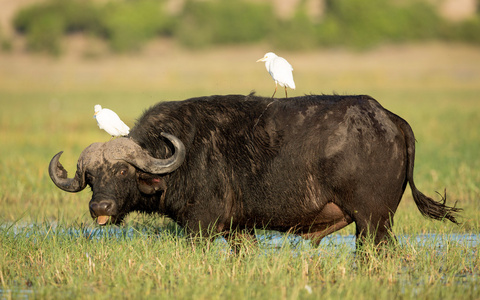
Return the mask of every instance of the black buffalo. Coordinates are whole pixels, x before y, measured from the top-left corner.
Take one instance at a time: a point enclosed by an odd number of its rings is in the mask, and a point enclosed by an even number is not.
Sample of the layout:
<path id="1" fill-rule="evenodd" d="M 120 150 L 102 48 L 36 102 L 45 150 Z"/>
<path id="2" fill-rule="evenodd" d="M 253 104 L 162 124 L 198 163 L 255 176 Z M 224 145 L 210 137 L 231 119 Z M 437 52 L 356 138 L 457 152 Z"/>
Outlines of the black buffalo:
<path id="1" fill-rule="evenodd" d="M 254 227 L 300 234 L 317 243 L 325 236 L 355 222 L 357 242 L 371 235 L 376 244 L 386 240 L 393 223 L 393 217 L 408 183 L 411 188 L 415 203 L 422 214 L 434 219 L 447 219 L 455 223 L 458 208 L 446 206 L 444 197 L 438 202 L 422 194 L 414 185 L 413 177 L 415 150 L 415 139 L 412 129 L 405 120 L 385 109 L 370 96 L 321 96 L 315 95 L 286 99 L 274 99 L 259 97 L 252 94 L 201 97 L 180 101 L 158 103 L 144 113 L 128 136 L 88 146 L 79 157 L 75 178 L 68 178 L 67 173 L 59 161 L 62 151 L 54 156 L 49 165 L 50 177 L 58 187 L 69 192 L 79 192 L 89 185 L 93 192 L 89 206 L 91 215 L 99 224 L 120 223 L 128 213 L 135 211 L 165 214 L 194 235 L 208 229 L 208 233 L 220 233 L 231 239 L 231 232 L 251 232 Z"/>

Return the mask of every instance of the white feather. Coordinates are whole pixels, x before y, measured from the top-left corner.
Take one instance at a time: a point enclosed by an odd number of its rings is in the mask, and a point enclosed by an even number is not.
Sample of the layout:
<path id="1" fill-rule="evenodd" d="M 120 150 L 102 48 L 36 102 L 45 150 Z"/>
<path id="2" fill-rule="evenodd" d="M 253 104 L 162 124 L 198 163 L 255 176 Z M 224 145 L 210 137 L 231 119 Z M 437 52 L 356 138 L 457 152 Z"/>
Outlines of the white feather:
<path id="1" fill-rule="evenodd" d="M 94 116 L 100 129 L 104 130 L 109 134 L 114 137 L 121 136 L 125 136 L 129 134 L 129 128 L 119 117 L 115 112 L 111 110 L 106 108 L 102 109 L 101 105 L 95 105 L 95 112 Z"/>
<path id="2" fill-rule="evenodd" d="M 267 70 L 275 82 L 275 83 L 285 87 L 285 86 L 292 89 L 296 89 L 295 83 L 293 79 L 293 67 L 283 58 L 278 56 L 274 53 L 268 51 L 262 59 L 257 60 L 257 62 L 261 61 L 265 62 L 265 66 Z"/>

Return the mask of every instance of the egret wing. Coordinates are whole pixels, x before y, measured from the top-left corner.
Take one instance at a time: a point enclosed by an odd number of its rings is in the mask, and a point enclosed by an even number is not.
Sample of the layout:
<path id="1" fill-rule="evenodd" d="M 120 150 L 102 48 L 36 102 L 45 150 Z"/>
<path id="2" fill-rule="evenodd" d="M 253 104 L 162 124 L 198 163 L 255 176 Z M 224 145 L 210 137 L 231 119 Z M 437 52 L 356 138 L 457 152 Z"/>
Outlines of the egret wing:
<path id="1" fill-rule="evenodd" d="M 270 73 L 275 81 L 282 86 L 286 86 L 290 88 L 295 89 L 295 84 L 293 78 L 293 68 L 285 59 L 281 57 L 276 57 L 273 61 L 270 66 Z"/>
<path id="2" fill-rule="evenodd" d="M 128 134 L 129 130 L 128 126 L 120 119 L 116 113 L 109 109 L 102 109 L 96 116 L 97 121 L 99 128 L 105 130 L 109 134 L 113 136 L 126 135 Z"/>
<path id="3" fill-rule="evenodd" d="M 115 133 L 116 134 L 111 134 L 116 136 L 119 135 L 128 135 L 129 131 L 129 127 L 125 124 L 115 112 L 109 109 L 104 109 L 105 113 L 105 118 L 108 119 L 108 123 L 111 131 Z"/>

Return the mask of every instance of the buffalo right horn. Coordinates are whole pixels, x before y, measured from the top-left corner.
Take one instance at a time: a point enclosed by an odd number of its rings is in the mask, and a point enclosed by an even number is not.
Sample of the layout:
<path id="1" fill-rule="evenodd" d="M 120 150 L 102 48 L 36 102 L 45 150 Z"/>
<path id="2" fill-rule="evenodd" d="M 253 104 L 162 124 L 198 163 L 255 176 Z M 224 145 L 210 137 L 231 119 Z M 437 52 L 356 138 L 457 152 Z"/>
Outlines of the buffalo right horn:
<path id="1" fill-rule="evenodd" d="M 111 152 L 111 158 L 123 160 L 146 172 L 153 174 L 163 174 L 170 173 L 177 169 L 185 161 L 186 150 L 184 145 L 180 139 L 173 135 L 162 132 L 161 135 L 170 141 L 174 148 L 172 156 L 164 159 L 157 158 L 150 155 L 149 152 L 139 146 L 139 145 L 129 138 L 118 138 L 110 142 L 114 148 Z"/>
<path id="2" fill-rule="evenodd" d="M 148 171 L 153 174 L 162 174 L 169 173 L 177 169 L 184 161 L 186 153 L 185 147 L 181 140 L 175 136 L 167 133 L 162 132 L 161 135 L 166 138 L 171 142 L 175 149 L 173 155 L 166 159 L 156 159 L 150 156 L 150 164 L 152 165 L 147 165 L 149 169 Z"/>
<path id="3" fill-rule="evenodd" d="M 78 192 L 82 190 L 86 187 L 86 182 L 84 176 L 84 171 L 78 166 L 76 173 L 74 178 L 68 178 L 68 174 L 64 167 L 59 161 L 61 155 L 62 155 L 63 151 L 61 151 L 55 155 L 50 162 L 49 167 L 49 173 L 50 177 L 57 187 L 65 191 L 70 192 Z"/>

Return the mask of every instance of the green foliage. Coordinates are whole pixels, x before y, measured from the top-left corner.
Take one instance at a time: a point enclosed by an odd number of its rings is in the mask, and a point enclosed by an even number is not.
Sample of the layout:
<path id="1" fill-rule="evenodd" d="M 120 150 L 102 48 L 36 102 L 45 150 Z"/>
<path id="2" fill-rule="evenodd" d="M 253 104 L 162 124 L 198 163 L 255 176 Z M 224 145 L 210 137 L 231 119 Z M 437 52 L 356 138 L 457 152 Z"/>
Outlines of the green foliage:
<path id="1" fill-rule="evenodd" d="M 57 19 L 58 27 L 61 28 L 62 33 L 66 33 L 82 31 L 95 31 L 99 30 L 99 21 L 100 17 L 96 8 L 90 1 L 72 0 L 51 0 L 48 2 L 35 4 L 19 11 L 14 20 L 14 26 L 16 30 L 22 33 L 31 31 L 36 25 L 38 21 L 37 19 L 46 16 Z"/>
<path id="2" fill-rule="evenodd" d="M 0 50 L 6 52 L 11 51 L 12 47 L 11 41 L 9 39 L 5 38 L 3 31 L 0 25 Z"/>
<path id="3" fill-rule="evenodd" d="M 97 11 L 93 5 L 88 1 L 66 0 L 68 1 L 54 0 L 44 3 L 39 3 L 19 11 L 14 20 L 14 26 L 17 31 L 21 33 L 25 33 L 27 37 L 27 45 L 30 51 L 45 51 L 55 55 L 59 54 L 61 50 L 61 39 L 65 34 L 79 31 L 90 32 L 95 32 L 99 30 L 99 19 Z"/>
<path id="4" fill-rule="evenodd" d="M 305 11 L 302 9 L 297 11 L 292 19 L 279 21 L 274 32 L 271 39 L 274 46 L 276 48 L 291 50 L 301 50 L 314 48 L 318 44 L 315 38 L 317 27 L 311 20 Z"/>
<path id="5" fill-rule="evenodd" d="M 64 18 L 58 18 L 53 14 L 46 14 L 38 17 L 35 21 L 32 26 L 28 31 L 27 36 L 27 46 L 29 50 L 38 51 L 46 51 L 54 55 L 60 54 L 61 49 L 60 45 L 65 25 L 64 24 Z"/>
<path id="6" fill-rule="evenodd" d="M 164 14 L 159 1 L 149 0 L 139 0 L 135 1 L 109 2 L 102 10 L 102 23 L 105 35 L 114 51 L 121 52 L 138 50 L 145 42 L 159 34 L 167 34 L 171 33 L 171 29 L 172 23 L 171 19 Z"/>
<path id="7" fill-rule="evenodd" d="M 447 38 L 453 40 L 459 41 L 463 41 L 474 44 L 480 44 L 480 18 L 478 15 L 477 17 L 455 25 L 449 28 L 445 28 L 445 32 L 444 33 Z"/>
<path id="8" fill-rule="evenodd" d="M 275 22 L 275 18 L 270 5 L 253 3 L 237 0 L 231 1 L 224 0 L 216 2 L 206 2 L 188 1 L 182 14 L 176 34 L 182 44 L 189 47 L 204 47 L 208 45 L 217 44 L 251 43 L 259 41 L 269 34 L 273 28 Z"/>
<path id="9" fill-rule="evenodd" d="M 70 0 L 51 0 L 51 1 L 37 4 L 20 11 L 15 18 L 14 26 L 19 33 L 26 33 L 30 49 L 37 51 L 46 50 L 55 54 L 60 51 L 60 38 L 66 34 L 77 32 L 84 32 L 106 38 L 113 50 L 119 52 L 135 50 L 139 49 L 143 43 L 159 34 L 171 35 L 172 29 L 171 17 L 167 17 L 162 10 L 162 1 L 144 0 L 109 2 L 103 6 L 96 5 L 90 1 Z"/>
<path id="10" fill-rule="evenodd" d="M 321 23 L 318 35 L 319 41 L 322 45 L 329 46 L 334 46 L 339 45 L 357 48 L 366 48 L 371 47 L 383 42 L 396 42 L 422 39 L 435 38 L 439 35 L 437 29 L 441 23 L 441 19 L 437 16 L 432 7 L 421 1 L 417 1 L 401 6 L 395 4 L 390 1 L 378 0 L 365 1 L 359 0 L 329 0 L 327 3 L 327 12 L 325 20 Z"/>
<path id="11" fill-rule="evenodd" d="M 317 23 L 307 14 L 304 1 L 300 4 L 291 18 L 286 20 L 277 18 L 271 4 L 239 0 L 187 1 L 178 16 L 169 15 L 164 10 L 165 0 L 132 0 L 110 1 L 104 3 L 76 0 L 51 0 L 33 5 L 22 10 L 15 16 L 14 25 L 17 31 L 27 35 L 29 48 L 36 51 L 46 51 L 59 54 L 61 37 L 67 34 L 80 31 L 103 37 L 115 52 L 134 51 L 140 49 L 145 42 L 157 36 L 166 36 L 176 38 L 184 47 L 199 48 L 213 45 L 254 43 L 261 41 L 269 41 L 275 48 L 294 50 L 310 49 L 319 46 L 337 46 L 361 49 L 370 48 L 381 43 L 396 43 L 429 39 L 439 39 L 461 41 L 478 44 L 480 40 L 480 22 L 478 17 L 458 24 L 451 24 L 440 18 L 433 7 L 427 1 L 415 0 L 402 2 L 379 0 L 327 0 L 325 14 Z"/>

